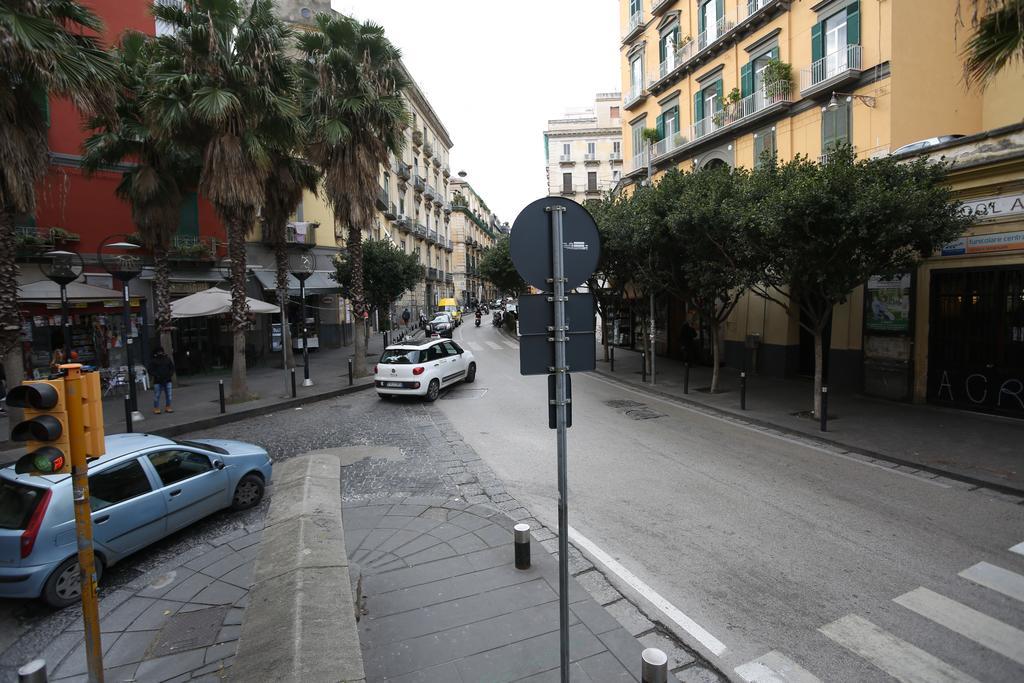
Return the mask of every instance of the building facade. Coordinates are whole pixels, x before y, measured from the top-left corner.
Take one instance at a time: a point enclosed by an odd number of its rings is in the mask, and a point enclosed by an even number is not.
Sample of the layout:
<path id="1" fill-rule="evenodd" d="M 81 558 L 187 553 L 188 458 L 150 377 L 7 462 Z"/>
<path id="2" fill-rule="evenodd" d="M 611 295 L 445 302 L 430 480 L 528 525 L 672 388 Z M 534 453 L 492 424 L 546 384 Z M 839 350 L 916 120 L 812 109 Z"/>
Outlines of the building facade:
<path id="1" fill-rule="evenodd" d="M 982 92 L 964 87 L 961 54 L 966 29 L 954 26 L 957 0 L 886 2 L 865 0 L 620 0 L 623 105 L 624 183 L 637 183 L 671 168 L 693 170 L 719 164 L 754 167 L 766 152 L 786 161 L 798 154 L 821 160 L 837 142 L 852 145 L 858 159 L 890 154 L 909 144 L 945 136 L 978 136 L 1019 122 L 1024 106 L 1024 71 L 1019 64 L 1006 69 Z M 832 348 L 826 362 L 832 385 L 908 400 L 928 399 L 921 338 L 929 329 L 914 329 L 919 343 L 899 342 L 867 324 L 864 317 L 884 288 L 898 288 L 897 284 L 872 282 L 852 293 L 847 303 L 835 308 L 829 334 Z M 756 363 L 757 371 L 776 375 L 804 375 L 813 371 L 813 343 L 797 319 L 763 298 L 747 295 L 725 325 L 725 355 L 730 365 Z M 678 334 L 686 314 L 666 302 L 658 316 L 658 352 L 675 353 L 680 346 Z M 989 188 L 999 207 L 1009 190 L 1006 185 Z M 1024 264 L 1016 248 L 1007 248 L 1001 257 Z M 918 315 L 923 294 L 915 288 Z M 965 187 L 964 198 L 978 195 Z"/>
<path id="2" fill-rule="evenodd" d="M 589 199 L 596 199 L 613 188 L 621 179 L 623 167 L 621 113 L 621 92 L 598 94 L 592 107 L 566 112 L 561 118 L 549 120 L 544 133 L 548 195 L 563 195 L 581 203 Z"/>
<path id="3" fill-rule="evenodd" d="M 460 178 L 454 178 L 451 182 L 452 200 L 451 234 L 454 241 L 453 268 L 455 294 L 461 305 L 470 305 L 478 301 L 491 301 L 498 295 L 492 284 L 481 277 L 479 267 L 486 250 L 493 246 L 497 240 L 507 233 L 507 229 L 468 182 Z"/>

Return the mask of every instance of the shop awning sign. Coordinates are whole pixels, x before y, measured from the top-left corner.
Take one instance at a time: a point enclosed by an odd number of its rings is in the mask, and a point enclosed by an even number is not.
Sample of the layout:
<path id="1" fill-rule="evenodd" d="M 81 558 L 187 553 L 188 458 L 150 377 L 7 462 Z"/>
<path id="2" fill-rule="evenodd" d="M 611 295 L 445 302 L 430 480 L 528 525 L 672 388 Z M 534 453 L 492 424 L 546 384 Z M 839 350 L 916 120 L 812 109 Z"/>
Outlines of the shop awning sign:
<path id="1" fill-rule="evenodd" d="M 942 247 L 941 256 L 953 256 L 970 254 L 993 253 L 1024 250 L 1024 230 L 1018 231 L 977 235 L 972 235 L 960 238 Z"/>
<path id="2" fill-rule="evenodd" d="M 961 214 L 973 217 L 977 220 L 995 219 L 1020 215 L 1024 215 L 1024 191 L 1012 194 L 969 200 L 965 200 L 960 210 Z"/>

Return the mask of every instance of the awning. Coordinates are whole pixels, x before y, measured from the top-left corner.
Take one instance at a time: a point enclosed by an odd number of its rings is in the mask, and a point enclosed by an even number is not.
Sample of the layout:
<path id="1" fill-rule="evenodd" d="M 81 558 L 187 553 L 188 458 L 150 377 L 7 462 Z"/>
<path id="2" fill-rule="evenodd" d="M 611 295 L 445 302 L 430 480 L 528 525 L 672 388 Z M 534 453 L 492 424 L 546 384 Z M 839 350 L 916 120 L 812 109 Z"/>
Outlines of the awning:
<path id="1" fill-rule="evenodd" d="M 339 291 L 340 287 L 339 283 L 334 279 L 335 271 L 316 271 L 306 280 L 305 289 L 307 294 L 335 293 Z M 271 291 L 276 291 L 276 273 L 268 270 L 257 270 L 252 273 L 260 283 L 264 290 Z M 289 273 L 288 278 L 289 295 L 299 295 L 299 281 Z"/>
<path id="2" fill-rule="evenodd" d="M 178 300 L 171 303 L 172 318 L 184 318 L 212 316 L 230 312 L 231 308 L 231 295 L 229 291 L 214 287 Z M 278 313 L 280 307 L 247 296 L 248 305 L 251 312 L 263 314 Z"/>
<path id="3" fill-rule="evenodd" d="M 81 303 L 106 301 L 110 300 L 120 301 L 124 298 L 121 291 L 91 285 L 76 281 L 67 285 L 68 301 Z M 49 280 L 41 280 L 36 282 L 19 285 L 19 302 L 49 304 L 61 302 L 59 284 Z"/>

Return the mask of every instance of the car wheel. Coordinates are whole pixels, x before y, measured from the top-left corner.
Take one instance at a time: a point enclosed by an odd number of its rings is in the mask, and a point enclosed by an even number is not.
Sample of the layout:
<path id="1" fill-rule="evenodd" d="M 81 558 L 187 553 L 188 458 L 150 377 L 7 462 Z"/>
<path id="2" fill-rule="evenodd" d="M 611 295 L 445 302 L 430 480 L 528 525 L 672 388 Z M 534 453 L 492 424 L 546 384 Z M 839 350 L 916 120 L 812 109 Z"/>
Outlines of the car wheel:
<path id="1" fill-rule="evenodd" d="M 465 383 L 472 383 L 475 381 L 476 371 L 476 363 L 470 363 L 465 379 Z"/>
<path id="2" fill-rule="evenodd" d="M 44 586 L 41 598 L 49 605 L 55 608 L 61 609 L 80 602 L 81 596 L 80 570 L 77 555 L 68 558 L 58 566 L 50 576 Z M 103 570 L 103 563 L 100 557 L 94 556 L 97 584 L 101 581 Z"/>
<path id="3" fill-rule="evenodd" d="M 426 402 L 431 402 L 436 401 L 439 395 L 440 383 L 438 379 L 433 379 L 428 386 L 426 397 Z"/>
<path id="4" fill-rule="evenodd" d="M 259 504 L 263 497 L 264 493 L 264 484 L 262 479 L 256 475 L 251 473 L 242 477 L 236 487 L 233 497 L 231 506 L 233 510 L 242 510 L 249 509 Z"/>

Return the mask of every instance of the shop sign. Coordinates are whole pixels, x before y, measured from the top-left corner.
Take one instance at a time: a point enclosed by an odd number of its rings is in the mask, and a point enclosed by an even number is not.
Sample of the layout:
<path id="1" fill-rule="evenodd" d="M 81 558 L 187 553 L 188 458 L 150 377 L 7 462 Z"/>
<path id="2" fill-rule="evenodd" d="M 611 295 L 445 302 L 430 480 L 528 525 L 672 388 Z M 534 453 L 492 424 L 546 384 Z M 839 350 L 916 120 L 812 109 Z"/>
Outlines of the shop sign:
<path id="1" fill-rule="evenodd" d="M 866 329 L 878 332 L 910 332 L 911 292 L 911 274 L 906 274 L 894 278 L 872 277 L 868 280 L 867 287 L 865 322 Z"/>
<path id="2" fill-rule="evenodd" d="M 960 214 L 973 217 L 977 220 L 982 220 L 1014 216 L 1019 215 L 1024 215 L 1024 191 L 1012 194 L 965 201 L 960 210 Z"/>
<path id="3" fill-rule="evenodd" d="M 989 253 L 1024 250 L 1024 230 L 1018 231 L 977 235 L 972 235 L 960 238 L 942 247 L 941 256 L 953 256 L 971 254 Z"/>
<path id="4" fill-rule="evenodd" d="M 964 369 L 960 370 L 937 368 L 929 373 L 929 398 L 934 402 L 974 410 L 997 413 L 1015 417 L 1024 417 L 1024 375 L 987 368 Z M 1024 329 L 1020 333 L 1024 338 Z"/>
<path id="5" fill-rule="evenodd" d="M 190 295 L 204 291 L 209 288 L 209 283 L 202 281 L 171 281 L 169 284 L 169 290 L 171 295 Z"/>

